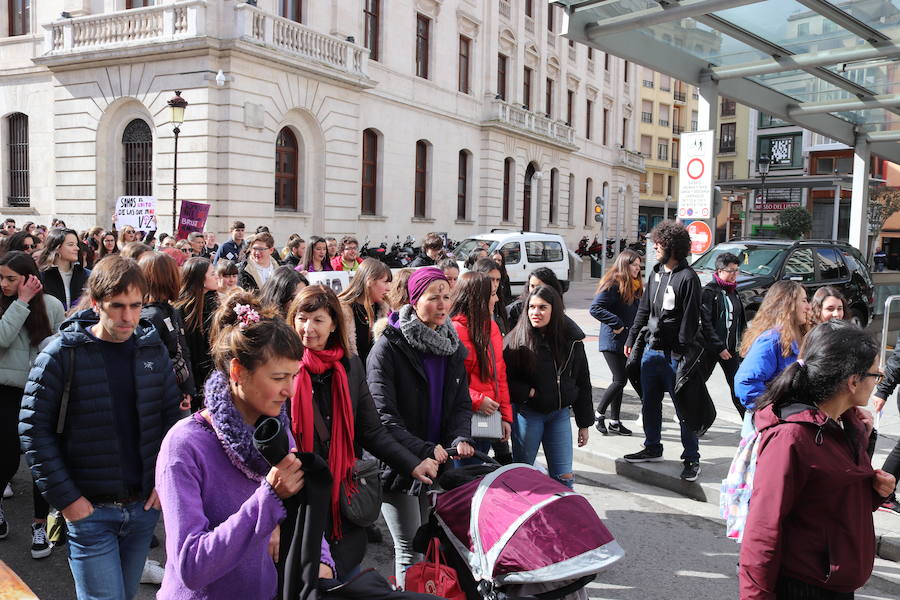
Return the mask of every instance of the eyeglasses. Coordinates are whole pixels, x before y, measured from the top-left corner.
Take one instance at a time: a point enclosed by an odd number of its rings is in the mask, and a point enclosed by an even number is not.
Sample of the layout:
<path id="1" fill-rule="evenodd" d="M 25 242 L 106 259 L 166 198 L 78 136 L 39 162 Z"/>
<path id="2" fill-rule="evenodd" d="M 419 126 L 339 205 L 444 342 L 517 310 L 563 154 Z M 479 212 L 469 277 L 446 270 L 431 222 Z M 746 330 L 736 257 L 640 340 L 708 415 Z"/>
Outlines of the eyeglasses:
<path id="1" fill-rule="evenodd" d="M 251 252 L 258 253 L 262 253 L 269 249 L 267 248 L 269 247 L 251 247 Z"/>
<path id="2" fill-rule="evenodd" d="M 734 273 L 739 272 L 740 269 L 736 268 L 731 268 L 733 269 L 720 269 L 721 272 L 728 273 Z"/>
<path id="3" fill-rule="evenodd" d="M 869 377 L 875 378 L 875 381 L 876 385 L 880 383 L 884 379 L 885 375 L 882 373 L 870 373 L 868 372 L 863 375 L 864 378 Z"/>

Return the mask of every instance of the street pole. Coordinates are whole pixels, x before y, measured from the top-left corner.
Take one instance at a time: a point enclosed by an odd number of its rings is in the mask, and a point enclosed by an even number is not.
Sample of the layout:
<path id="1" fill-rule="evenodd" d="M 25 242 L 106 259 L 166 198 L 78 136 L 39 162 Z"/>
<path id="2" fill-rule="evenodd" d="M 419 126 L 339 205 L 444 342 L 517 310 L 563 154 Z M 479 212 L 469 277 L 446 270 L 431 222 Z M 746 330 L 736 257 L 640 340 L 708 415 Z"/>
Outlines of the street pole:
<path id="1" fill-rule="evenodd" d="M 604 196 L 604 217 L 601 223 L 601 276 L 606 273 L 606 263 L 607 257 L 606 253 L 607 239 L 607 228 L 609 204 L 609 186 L 604 186 L 605 188 L 603 192 Z"/>
<path id="2" fill-rule="evenodd" d="M 176 125 L 173 130 L 174 134 L 174 154 L 173 177 L 173 195 L 172 204 L 173 226 L 173 235 L 176 235 L 178 231 L 176 206 L 177 200 L 177 180 L 178 158 L 178 141 L 180 132 L 180 128 Z"/>

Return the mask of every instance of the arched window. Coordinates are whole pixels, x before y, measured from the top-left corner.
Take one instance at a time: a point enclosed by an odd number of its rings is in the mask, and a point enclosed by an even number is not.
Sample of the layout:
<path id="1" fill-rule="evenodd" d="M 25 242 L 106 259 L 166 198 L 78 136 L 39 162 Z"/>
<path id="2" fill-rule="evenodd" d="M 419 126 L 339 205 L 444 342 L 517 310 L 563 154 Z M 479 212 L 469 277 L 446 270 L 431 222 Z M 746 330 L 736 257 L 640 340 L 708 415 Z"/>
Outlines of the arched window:
<path id="1" fill-rule="evenodd" d="M 363 131 L 362 156 L 362 177 L 361 200 L 361 215 L 377 215 L 378 145 L 378 133 L 372 129 L 367 129 Z"/>
<path id="2" fill-rule="evenodd" d="M 29 161 L 28 116 L 21 113 L 14 113 L 7 118 L 8 132 L 8 179 L 9 183 L 8 206 L 13 207 L 28 207 L 30 203 L 29 182 L 30 178 Z"/>
<path id="3" fill-rule="evenodd" d="M 559 178 L 559 172 L 557 168 L 553 168 L 550 172 L 549 208 L 549 224 L 558 224 L 558 206 Z"/>
<path id="4" fill-rule="evenodd" d="M 457 220 L 466 220 L 468 216 L 468 204 L 469 172 L 470 156 L 469 152 L 465 150 L 460 150 L 458 158 L 458 172 L 457 195 Z"/>
<path id="5" fill-rule="evenodd" d="M 152 196 L 152 133 L 149 125 L 142 119 L 133 119 L 125 128 L 122 138 L 124 161 L 124 196 Z"/>
<path id="6" fill-rule="evenodd" d="M 513 194 L 512 184 L 514 174 L 515 164 L 513 158 L 506 158 L 504 162 L 502 201 L 502 222 L 509 222 L 511 217 L 511 209 Z"/>
<path id="7" fill-rule="evenodd" d="M 536 182 L 534 176 L 537 171 L 537 163 L 531 162 L 526 168 L 523 186 L 522 223 L 522 231 L 531 231 L 532 199 L 535 195 Z"/>
<path id="8" fill-rule="evenodd" d="M 299 145 L 296 137 L 289 127 L 285 127 L 280 130 L 276 142 L 275 198 L 275 208 L 283 210 L 297 210 L 298 204 Z"/>
<path id="9" fill-rule="evenodd" d="M 416 141 L 415 169 L 414 198 L 414 217 L 419 218 L 425 218 L 426 216 L 428 185 L 428 164 L 429 158 L 428 143 L 424 140 Z"/>
<path id="10" fill-rule="evenodd" d="M 593 216 L 593 182 L 591 178 L 587 178 L 585 186 L 585 192 L 584 223 L 585 228 L 592 228 Z"/>

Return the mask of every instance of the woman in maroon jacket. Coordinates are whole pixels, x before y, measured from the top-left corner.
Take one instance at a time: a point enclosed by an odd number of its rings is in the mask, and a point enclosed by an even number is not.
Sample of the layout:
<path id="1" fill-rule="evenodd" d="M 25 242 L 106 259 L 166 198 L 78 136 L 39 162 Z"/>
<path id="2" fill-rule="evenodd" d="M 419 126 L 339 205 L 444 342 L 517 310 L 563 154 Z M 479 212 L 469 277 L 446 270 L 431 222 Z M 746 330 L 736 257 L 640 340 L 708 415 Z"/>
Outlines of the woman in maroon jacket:
<path id="1" fill-rule="evenodd" d="M 804 340 L 799 360 L 783 371 L 760 400 L 755 415 L 759 449 L 752 496 L 740 556 L 740 598 L 744 600 L 799 599 L 808 600 L 853 598 L 854 591 L 864 585 L 871 573 L 876 552 L 872 513 L 894 488 L 894 478 L 886 472 L 872 469 L 867 447 L 872 428 L 872 415 L 863 409 L 882 375 L 878 369 L 878 344 L 869 334 L 842 321 L 832 321 L 818 325 Z"/>

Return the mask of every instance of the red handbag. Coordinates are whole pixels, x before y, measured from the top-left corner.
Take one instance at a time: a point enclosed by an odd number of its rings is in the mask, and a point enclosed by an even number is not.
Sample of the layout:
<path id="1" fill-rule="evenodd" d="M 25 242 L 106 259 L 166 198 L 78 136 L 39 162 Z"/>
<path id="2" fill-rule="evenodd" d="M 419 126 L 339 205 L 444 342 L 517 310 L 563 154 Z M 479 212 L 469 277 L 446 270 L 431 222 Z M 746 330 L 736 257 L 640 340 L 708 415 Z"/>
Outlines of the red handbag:
<path id="1" fill-rule="evenodd" d="M 405 574 L 406 591 L 431 594 L 450 600 L 466 600 L 466 596 L 461 589 L 456 571 L 451 567 L 442 563 L 442 555 L 440 549 L 440 541 L 436 538 L 432 538 L 427 549 L 425 560 L 409 567 Z"/>

